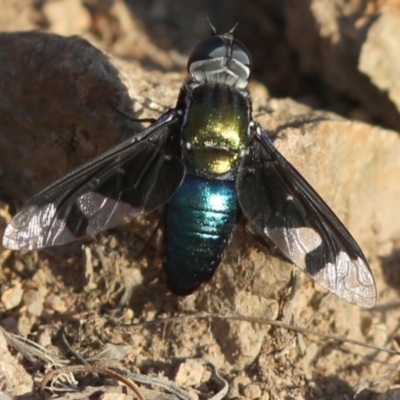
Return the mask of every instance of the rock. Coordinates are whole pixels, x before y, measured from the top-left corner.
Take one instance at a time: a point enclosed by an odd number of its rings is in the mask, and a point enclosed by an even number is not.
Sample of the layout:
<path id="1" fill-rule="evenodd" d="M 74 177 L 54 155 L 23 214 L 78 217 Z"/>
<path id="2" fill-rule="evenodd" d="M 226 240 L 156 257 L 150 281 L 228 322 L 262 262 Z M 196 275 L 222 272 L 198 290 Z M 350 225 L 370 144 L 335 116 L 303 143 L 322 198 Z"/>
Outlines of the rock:
<path id="1" fill-rule="evenodd" d="M 50 293 L 46 298 L 44 306 L 48 309 L 50 309 L 55 311 L 59 313 L 63 313 L 67 311 L 68 309 L 66 302 L 59 296 L 52 293 Z"/>
<path id="2" fill-rule="evenodd" d="M 262 393 L 261 390 L 260 386 L 255 384 L 249 384 L 244 388 L 243 393 L 247 398 L 252 399 L 256 399 L 260 398 Z"/>
<path id="3" fill-rule="evenodd" d="M 370 78 L 373 84 L 383 92 L 387 93 L 389 98 L 394 104 L 400 113 L 400 71 L 398 67 L 398 54 L 400 54 L 400 43 L 398 39 L 400 36 L 400 15 L 393 13 L 384 13 L 370 26 L 366 40 L 362 47 L 359 62 L 359 70 Z"/>
<path id="4" fill-rule="evenodd" d="M 14 308 L 18 306 L 21 302 L 23 294 L 23 290 L 21 285 L 22 284 L 18 283 L 16 285 L 9 288 L 3 291 L 1 295 L 1 302 L 5 310 L 9 310 Z"/>
<path id="5" fill-rule="evenodd" d="M 297 51 L 302 71 L 308 74 L 320 74 L 326 83 L 339 93 L 344 94 L 360 102 L 373 117 L 380 119 L 396 130 L 400 130 L 400 118 L 399 109 L 394 106 L 392 99 L 399 99 L 399 81 L 398 62 L 396 58 L 400 28 L 396 21 L 400 18 L 395 10 L 395 3 L 385 2 L 378 4 L 373 1 L 366 2 L 365 7 L 360 7 L 358 0 L 340 0 L 333 2 L 329 0 L 316 0 L 311 3 L 306 0 L 291 0 L 286 2 L 285 15 L 287 20 L 286 29 L 288 38 Z M 395 84 L 389 89 L 390 82 Z M 363 71 L 367 71 L 368 78 Z M 377 50 L 377 45 L 382 47 Z"/>
<path id="6" fill-rule="evenodd" d="M 38 190 L 75 166 L 109 148 L 126 137 L 128 133 L 135 132 L 139 127 L 122 114 L 130 115 L 133 103 L 120 79 L 118 70 L 112 65 L 104 54 L 84 40 L 77 37 L 65 38 L 38 32 L 14 32 L 12 33 L 0 33 L 0 123 L 2 130 L 0 137 L 0 169 L 8 171 L 7 176 L 2 178 L 3 190 L 12 196 L 26 200 Z M 14 85 L 4 84 L 11 80 L 18 83 Z M 40 102 L 35 96 L 40 92 Z M 29 59 L 30 63 L 24 62 L 25 57 Z M 15 181 L 20 182 L 16 190 Z M 35 151 L 32 158 L 33 147 Z"/>
<path id="7" fill-rule="evenodd" d="M 82 31 L 89 28 L 90 24 L 90 16 L 88 11 L 80 0 L 71 0 L 67 3 L 53 2 L 46 2 L 43 8 L 43 12 L 46 17 L 48 23 L 52 25 L 52 31 L 58 34 L 67 36 L 73 32 Z"/>
<path id="8" fill-rule="evenodd" d="M 229 399 L 234 399 L 238 397 L 243 394 L 244 388 L 250 385 L 251 385 L 251 381 L 247 376 L 239 375 L 237 375 L 230 384 L 230 386 L 228 396 Z"/>
<path id="9" fill-rule="evenodd" d="M 201 383 L 204 370 L 204 366 L 200 364 L 193 361 L 186 361 L 188 362 L 181 363 L 176 374 L 175 379 L 176 384 L 185 388 L 191 386 L 195 386 Z"/>
<path id="10" fill-rule="evenodd" d="M 30 289 L 24 293 L 23 299 L 25 304 L 26 304 L 28 313 L 33 316 L 39 317 L 42 314 L 43 308 L 44 299 L 39 295 L 39 292 L 33 289 Z"/>

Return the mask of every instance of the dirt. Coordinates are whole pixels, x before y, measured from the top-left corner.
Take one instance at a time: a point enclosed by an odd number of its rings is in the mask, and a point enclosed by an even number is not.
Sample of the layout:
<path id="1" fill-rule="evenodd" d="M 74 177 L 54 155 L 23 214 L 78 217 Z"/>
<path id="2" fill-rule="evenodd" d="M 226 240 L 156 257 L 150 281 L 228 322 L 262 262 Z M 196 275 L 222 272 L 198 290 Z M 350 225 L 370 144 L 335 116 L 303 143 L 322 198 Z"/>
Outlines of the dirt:
<path id="1" fill-rule="evenodd" d="M 4 331 L 0 330 L 0 391 L 14 398 L 39 398 L 38 388 L 47 371 L 72 365 L 89 365 L 99 367 L 98 374 L 76 374 L 78 391 L 62 392 L 60 381 L 54 385 L 55 398 L 75 399 L 82 398 L 135 398 L 131 389 L 121 389 L 119 379 L 107 377 L 106 367 L 134 380 L 133 374 L 153 378 L 168 378 L 195 398 L 210 399 L 226 386 L 219 376 L 228 383 L 227 399 L 350 399 L 359 391 L 357 399 L 399 399 L 397 364 L 400 360 L 398 349 L 400 237 L 397 223 L 389 221 L 397 218 L 396 200 L 389 202 L 391 191 L 381 195 L 364 183 L 354 186 L 355 178 L 367 173 L 370 180 L 397 182 L 398 173 L 371 172 L 362 161 L 349 164 L 354 169 L 345 174 L 346 164 L 363 144 L 363 157 L 371 157 L 382 170 L 392 166 L 399 143 L 396 133 L 373 125 L 382 122 L 359 103 L 332 89 L 319 98 L 321 86 L 309 83 L 317 78 L 303 74 L 296 63 L 296 53 L 285 37 L 283 13 L 278 2 L 228 5 L 225 1 L 204 6 L 199 2 L 90 2 L 70 1 L 66 0 L 25 3 L 9 0 L 0 0 L 4 13 L 1 19 L 4 31 L 39 29 L 66 36 L 79 34 L 116 59 L 124 73 L 136 68 L 137 74 L 130 77 L 129 93 L 134 99 L 134 111 L 145 117 L 154 117 L 171 106 L 185 75 L 186 56 L 195 43 L 209 32 L 204 17 L 217 17 L 223 11 L 226 17 L 218 30 L 229 29 L 243 12 L 237 33 L 255 54 L 255 80 L 251 84 L 255 114 L 271 130 L 289 118 L 299 122 L 305 115 L 318 116 L 321 121 L 286 140 L 289 130 L 278 136 L 289 150 L 296 140 L 303 140 L 299 158 L 299 169 L 307 175 L 356 236 L 368 257 L 378 290 L 378 305 L 370 311 L 346 303 L 323 290 L 247 232 L 245 220 L 241 220 L 224 260 L 212 280 L 189 297 L 179 298 L 169 292 L 163 270 L 163 209 L 122 226 L 72 244 L 40 251 L 13 252 L 0 246 L 0 325 Z M 28 156 L 19 162 L 12 154 L 1 170 L 0 236 L 16 210 L 36 191 L 72 167 L 110 143 L 83 146 L 80 137 L 72 136 L 63 143 L 62 138 L 46 144 L 45 154 L 55 148 L 54 162 L 42 162 L 43 157 Z M 341 146 L 351 149 L 336 165 L 321 149 L 324 142 L 331 143 L 334 131 L 354 115 L 365 116 L 370 125 L 359 122 L 349 123 Z M 157 388 L 154 381 L 152 386 L 140 385 L 147 398 L 185 398 Z M 302 105 L 285 99 L 271 100 L 271 95 L 305 100 Z M 141 78 L 141 69 L 149 72 L 143 78 L 151 87 L 135 85 Z M 369 190 L 374 201 L 358 206 Z M 308 106 L 314 104 L 325 105 L 321 115 Z M 63 383 L 71 389 L 73 379 L 65 374 Z M 66 162 L 59 157 L 79 149 Z M 385 347 L 392 352 L 370 348 L 366 344 Z M 272 321 L 281 321 L 292 326 L 274 326 Z M 312 333 L 299 332 L 295 327 L 307 327 Z M 119 133 L 114 131 L 111 141 L 120 141 Z M 340 119 L 327 111 L 342 111 Z M 39 166 L 35 173 L 28 169 L 33 164 Z M 329 177 L 322 181 L 317 169 Z M 6 143 L 16 146 L 10 134 Z M 191 359 L 209 360 L 212 364 L 202 363 Z M 313 148 L 310 140 L 320 140 Z M 312 167 L 301 165 L 309 160 Z"/>

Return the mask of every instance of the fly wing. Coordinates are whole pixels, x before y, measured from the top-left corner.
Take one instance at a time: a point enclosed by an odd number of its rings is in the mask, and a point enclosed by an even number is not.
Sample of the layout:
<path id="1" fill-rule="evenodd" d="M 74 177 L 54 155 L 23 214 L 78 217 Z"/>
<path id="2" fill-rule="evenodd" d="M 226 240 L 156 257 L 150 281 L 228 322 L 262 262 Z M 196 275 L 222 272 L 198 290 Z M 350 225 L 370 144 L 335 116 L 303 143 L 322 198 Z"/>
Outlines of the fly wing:
<path id="1" fill-rule="evenodd" d="M 126 141 L 73 171 L 54 183 L 32 198 L 12 220 L 6 229 L 3 239 L 3 245 L 8 248 L 19 250 L 30 250 L 68 243 L 78 238 L 96 233 L 127 221 L 134 216 L 155 210 L 168 202 L 179 187 L 185 174 L 185 167 L 179 158 L 166 153 L 166 143 L 171 127 L 178 122 L 173 111 L 169 111 L 148 128 L 143 131 L 137 136 Z"/>
<path id="2" fill-rule="evenodd" d="M 251 223 L 273 242 L 283 255 L 323 287 L 346 301 L 368 308 L 373 307 L 376 300 L 376 289 L 373 276 L 365 257 L 357 243 L 332 211 L 314 190 L 287 160 L 276 150 L 265 131 L 258 124 L 254 124 L 253 137 L 249 154 L 245 155 L 237 177 L 237 190 L 240 207 Z"/>

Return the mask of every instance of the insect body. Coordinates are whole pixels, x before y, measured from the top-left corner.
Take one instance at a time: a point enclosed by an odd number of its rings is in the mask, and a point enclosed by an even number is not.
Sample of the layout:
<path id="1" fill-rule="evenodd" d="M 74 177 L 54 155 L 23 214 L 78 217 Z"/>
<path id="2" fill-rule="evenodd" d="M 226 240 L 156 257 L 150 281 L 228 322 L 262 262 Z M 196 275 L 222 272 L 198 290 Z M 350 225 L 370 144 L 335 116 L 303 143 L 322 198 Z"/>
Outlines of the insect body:
<path id="1" fill-rule="evenodd" d="M 139 134 L 70 173 L 32 198 L 13 219 L 6 229 L 3 240 L 4 246 L 14 249 L 34 249 L 63 244 L 84 236 L 96 233 L 126 221 L 137 215 L 153 211 L 165 205 L 165 267 L 170 288 L 176 294 L 187 295 L 211 278 L 221 260 L 235 229 L 239 212 L 243 213 L 259 233 L 272 242 L 284 256 L 322 286 L 346 301 L 365 307 L 372 307 L 376 299 L 375 283 L 367 262 L 361 250 L 348 231 L 314 190 L 275 148 L 264 129 L 252 119 L 250 99 L 247 89 L 251 60 L 248 50 L 229 32 L 206 39 L 195 48 L 188 61 L 189 74 L 182 88 L 176 107 L 166 112 L 153 124 Z"/>
<path id="2" fill-rule="evenodd" d="M 209 280 L 219 263 L 236 226 L 238 208 L 235 181 L 239 159 L 248 146 L 248 128 L 250 120 L 248 100 L 236 90 L 227 85 L 212 82 L 203 82 L 185 95 L 188 105 L 182 129 L 182 137 L 183 157 L 187 170 L 182 186 L 168 204 L 166 212 L 166 267 L 168 272 L 169 284 L 173 291 L 180 294 L 189 294 L 203 282 Z"/>

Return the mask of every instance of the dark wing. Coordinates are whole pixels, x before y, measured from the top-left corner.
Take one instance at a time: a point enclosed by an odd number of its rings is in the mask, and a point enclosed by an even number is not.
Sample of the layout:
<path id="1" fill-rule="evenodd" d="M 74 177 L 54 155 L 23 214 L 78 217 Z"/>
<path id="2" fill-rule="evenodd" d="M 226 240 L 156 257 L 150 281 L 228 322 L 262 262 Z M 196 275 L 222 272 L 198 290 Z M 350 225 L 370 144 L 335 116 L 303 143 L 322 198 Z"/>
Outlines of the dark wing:
<path id="1" fill-rule="evenodd" d="M 266 235 L 287 258 L 323 287 L 350 303 L 369 308 L 374 306 L 376 298 L 376 289 L 373 276 L 365 257 L 358 245 L 344 226 L 321 198 L 287 160 L 276 150 L 265 131 L 258 124 L 252 123 L 252 142 L 249 153 L 245 155 L 237 177 L 237 190 L 239 203 L 244 214 L 254 226 Z"/>
<path id="2" fill-rule="evenodd" d="M 185 174 L 185 167 L 179 158 L 166 153 L 166 145 L 170 131 L 178 120 L 173 110 L 166 113 L 152 125 L 133 138 L 126 141 L 73 171 L 54 183 L 32 198 L 12 220 L 6 229 L 3 239 L 3 245 L 8 248 L 19 250 L 29 250 L 67 243 L 84 236 L 90 235 L 128 221 L 134 216 L 155 210 L 168 202 L 179 187 Z"/>

